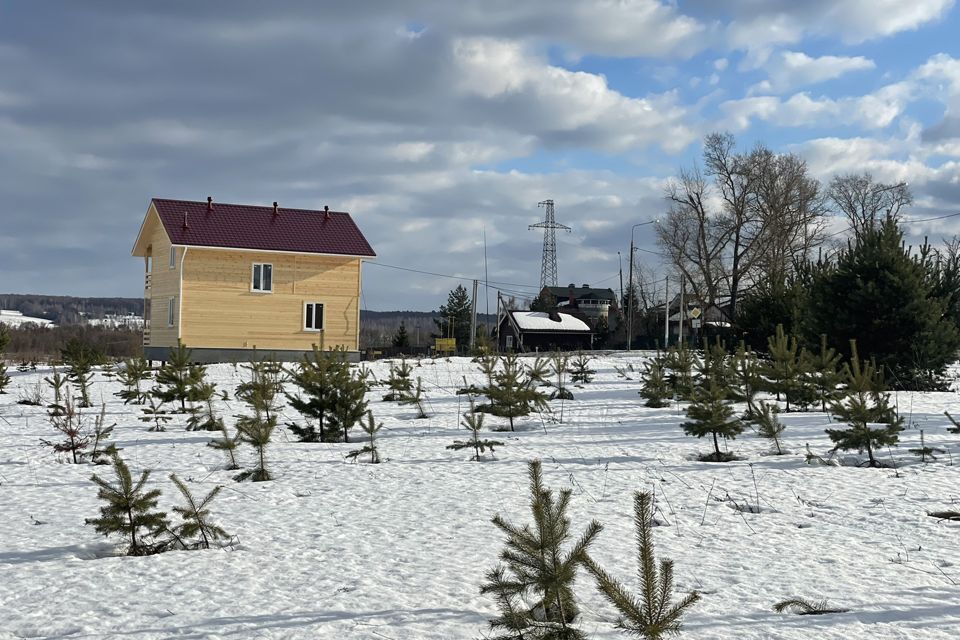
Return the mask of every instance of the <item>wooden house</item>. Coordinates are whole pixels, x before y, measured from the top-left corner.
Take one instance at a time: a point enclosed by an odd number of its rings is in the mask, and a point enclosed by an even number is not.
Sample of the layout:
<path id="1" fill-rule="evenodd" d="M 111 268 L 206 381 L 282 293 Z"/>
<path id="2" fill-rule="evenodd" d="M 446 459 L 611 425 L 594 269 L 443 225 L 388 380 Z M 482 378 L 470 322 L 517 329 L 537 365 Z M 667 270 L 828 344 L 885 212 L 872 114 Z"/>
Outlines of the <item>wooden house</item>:
<path id="1" fill-rule="evenodd" d="M 498 342 L 500 351 L 530 352 L 535 351 L 543 352 L 556 351 L 588 350 L 592 348 L 593 334 L 589 325 L 583 320 L 570 314 L 555 311 L 545 312 L 507 310 L 501 318 L 498 327 Z"/>
<path id="2" fill-rule="evenodd" d="M 145 271 L 144 351 L 147 358 L 162 361 L 178 341 L 192 349 L 195 361 L 244 361 L 256 356 L 273 356 L 280 360 L 296 359 L 316 345 L 325 348 L 341 347 L 353 354 L 359 354 L 359 328 L 362 261 L 376 255 L 348 213 L 285 208 L 244 205 L 153 198 L 150 203 L 131 254 L 144 259 Z"/>

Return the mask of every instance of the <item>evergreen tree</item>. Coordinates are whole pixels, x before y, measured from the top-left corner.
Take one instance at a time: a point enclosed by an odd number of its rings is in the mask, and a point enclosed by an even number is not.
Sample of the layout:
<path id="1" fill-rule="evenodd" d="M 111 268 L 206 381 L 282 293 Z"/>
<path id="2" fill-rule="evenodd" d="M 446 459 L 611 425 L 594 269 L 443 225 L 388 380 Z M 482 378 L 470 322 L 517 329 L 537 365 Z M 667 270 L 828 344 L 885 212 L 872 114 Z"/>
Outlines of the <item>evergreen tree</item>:
<path id="1" fill-rule="evenodd" d="M 291 423 L 286 424 L 301 442 L 321 442 L 327 440 L 326 428 L 327 416 L 337 398 L 337 386 L 344 376 L 344 372 L 350 368 L 342 351 L 322 351 L 314 346 L 313 352 L 302 360 L 297 368 L 288 369 L 288 376 L 298 390 L 297 395 L 285 394 L 291 407 L 299 412 L 309 420 L 315 421 L 302 426 Z M 338 432 L 333 437 L 339 437 Z"/>
<path id="2" fill-rule="evenodd" d="M 867 228 L 837 258 L 834 266 L 817 274 L 810 287 L 810 301 L 806 325 L 808 337 L 813 340 L 824 334 L 849 356 L 845 339 L 855 338 L 861 352 L 875 362 L 897 388 L 937 388 L 948 364 L 955 361 L 960 343 L 960 334 L 947 309 L 948 302 L 937 296 L 928 263 L 922 256 L 914 256 L 903 241 L 903 233 L 893 218 L 889 217 L 881 223 Z"/>
<path id="3" fill-rule="evenodd" d="M 326 413 L 327 435 L 334 440 L 338 440 L 342 437 L 342 442 L 349 442 L 348 432 L 363 416 L 367 411 L 367 404 L 365 397 L 367 387 L 360 377 L 344 362 L 345 366 L 339 368 L 333 379 L 334 392 L 331 397 L 330 410 Z"/>
<path id="4" fill-rule="evenodd" d="M 375 423 L 373 415 L 371 411 L 367 411 L 367 423 L 361 423 L 361 428 L 368 437 L 369 441 L 363 448 L 351 451 L 347 454 L 347 458 L 356 459 L 363 454 L 370 453 L 370 464 L 376 464 L 381 462 L 378 448 L 376 444 L 376 435 L 384 425 Z"/>
<path id="5" fill-rule="evenodd" d="M 268 420 L 279 410 L 276 400 L 277 394 L 282 391 L 283 383 L 283 369 L 274 359 L 254 361 L 242 367 L 249 373 L 249 378 L 238 385 L 235 390 L 235 397 L 254 408 L 260 410 Z"/>
<path id="6" fill-rule="evenodd" d="M 700 599 L 699 593 L 694 591 L 672 606 L 673 590 L 673 560 L 661 559 L 658 568 L 655 563 L 652 521 L 653 517 L 652 496 L 648 493 L 634 492 L 634 520 L 636 532 L 638 569 L 641 591 L 638 597 L 632 596 L 625 586 L 605 571 L 589 556 L 585 557 L 584 566 L 594 577 L 601 592 L 620 614 L 616 626 L 633 635 L 650 640 L 659 640 L 665 636 L 680 632 L 682 614 Z"/>
<path id="7" fill-rule="evenodd" d="M 140 421 L 154 424 L 147 430 L 157 432 L 166 431 L 165 423 L 172 421 L 172 416 L 166 413 L 163 407 L 163 403 L 157 404 L 156 397 L 151 395 L 149 398 L 150 402 L 149 407 L 142 408 L 141 411 L 144 415 L 139 418 Z"/>
<path id="8" fill-rule="evenodd" d="M 832 404 L 839 397 L 837 388 L 841 382 L 841 374 L 839 368 L 841 360 L 840 354 L 834 349 L 827 346 L 827 336 L 821 333 L 820 340 L 820 349 L 818 354 L 809 356 L 808 368 L 812 375 L 813 385 L 817 398 L 821 405 L 821 410 L 826 412 L 828 404 Z"/>
<path id="9" fill-rule="evenodd" d="M 186 502 L 184 506 L 174 506 L 172 511 L 181 517 L 182 522 L 174 526 L 170 531 L 184 548 L 191 548 L 210 549 L 210 543 L 222 539 L 229 539 L 229 534 L 217 525 L 210 522 L 209 505 L 224 487 L 218 485 L 212 490 L 200 501 L 196 500 L 185 483 L 174 474 L 170 474 L 169 478 L 180 492 Z M 199 540 L 192 540 L 199 536 Z"/>
<path id="10" fill-rule="evenodd" d="M 391 390 L 383 398 L 384 401 L 394 401 L 399 402 L 409 395 L 413 387 L 411 376 L 412 372 L 412 366 L 408 364 L 406 360 L 402 358 L 398 366 L 391 363 L 387 383 L 387 387 Z"/>
<path id="11" fill-rule="evenodd" d="M 203 376 L 203 367 L 191 365 L 191 351 L 178 341 L 177 348 L 169 348 L 168 359 L 157 372 L 155 381 L 157 386 L 152 390 L 152 394 L 163 403 L 174 402 L 180 402 L 180 413 L 189 413 L 185 402 L 191 399 L 191 390 Z"/>
<path id="12" fill-rule="evenodd" d="M 276 415 L 268 419 L 260 410 L 254 410 L 253 416 L 239 416 L 236 425 L 240 441 L 250 445 L 255 449 L 257 458 L 257 465 L 254 469 L 245 471 L 234 477 L 238 481 L 243 481 L 249 479 L 255 482 L 273 480 L 266 466 L 266 458 L 265 453 L 267 445 L 270 443 L 277 420 Z"/>
<path id="13" fill-rule="evenodd" d="M 665 358 L 658 352 L 657 356 L 644 363 L 645 368 L 642 387 L 639 393 L 646 401 L 645 406 L 653 408 L 661 408 L 669 406 L 670 389 L 665 376 Z"/>
<path id="14" fill-rule="evenodd" d="M 709 377 L 705 384 L 698 387 L 693 401 L 687 408 L 686 413 L 688 420 L 681 425 L 686 434 L 700 438 L 712 434 L 715 452 L 702 458 L 703 461 L 728 462 L 732 456 L 722 453 L 719 447 L 719 437 L 733 439 L 745 429 L 743 423 L 735 417 L 729 398 L 729 389 L 722 386 L 716 377 Z"/>
<path id="15" fill-rule="evenodd" d="M 543 357 L 536 357 L 532 364 L 527 364 L 527 375 L 530 380 L 540 386 L 549 386 L 550 383 L 548 377 L 550 373 L 550 360 Z"/>
<path id="16" fill-rule="evenodd" d="M 562 490 L 556 499 L 552 490 L 543 485 L 541 463 L 536 459 L 529 464 L 529 471 L 533 525 L 517 526 L 496 515 L 491 522 L 507 536 L 506 548 L 499 554 L 503 563 L 488 572 L 480 593 L 495 595 L 501 615 L 489 621 L 491 628 L 509 632 L 502 638 L 577 640 L 586 638 L 584 633 L 572 626 L 580 615 L 573 589 L 578 565 L 586 561 L 589 546 L 603 528 L 594 520 L 568 551 L 563 548 L 571 538 L 569 518 L 566 513 L 572 492 L 568 489 Z M 523 599 L 531 595 L 537 600 L 532 608 L 527 608 Z"/>
<path id="17" fill-rule="evenodd" d="M 0 323 L 0 394 L 6 393 L 5 389 L 10 384 L 10 378 L 7 372 L 7 368 L 4 356 L 5 351 L 10 339 L 10 334 L 8 329 L 5 324 Z"/>
<path id="18" fill-rule="evenodd" d="M 840 421 L 848 423 L 849 429 L 825 429 L 826 433 L 835 444 L 835 450 L 848 450 L 867 451 L 869 467 L 881 467 L 874 455 L 875 449 L 885 446 L 895 445 L 898 441 L 898 434 L 902 429 L 902 419 L 896 416 L 889 404 L 889 394 L 885 393 L 884 383 L 873 362 L 860 362 L 856 341 L 850 341 L 851 361 L 843 366 L 846 399 L 833 403 L 832 411 Z M 884 425 L 877 428 L 870 427 L 878 424 Z"/>
<path id="19" fill-rule="evenodd" d="M 422 385 L 422 380 L 418 376 L 415 388 L 399 400 L 399 404 L 404 405 L 413 405 L 417 410 L 417 419 L 424 419 L 428 417 L 424 404 L 424 395 Z"/>
<path id="20" fill-rule="evenodd" d="M 682 344 L 677 348 L 668 349 L 665 365 L 667 380 L 673 396 L 681 400 L 690 400 L 693 396 L 694 388 L 693 371 L 695 360 L 692 351 Z"/>
<path id="21" fill-rule="evenodd" d="M 90 458 L 94 464 L 108 464 L 108 458 L 119 453 L 117 447 L 112 443 L 101 450 L 101 444 L 110 438 L 116 423 L 106 426 L 106 405 L 102 404 L 100 413 L 95 419 L 94 428 L 92 436 L 93 441 L 93 445 Z"/>
<path id="22" fill-rule="evenodd" d="M 550 395 L 550 399 L 573 400 L 574 396 L 564 384 L 564 376 L 569 370 L 569 357 L 556 351 L 551 358 L 551 369 L 557 379 L 554 392 Z"/>
<path id="23" fill-rule="evenodd" d="M 484 414 L 477 412 L 472 398 L 470 404 L 470 411 L 464 415 L 461 424 L 472 433 L 470 439 L 466 441 L 458 440 L 445 448 L 452 450 L 460 450 L 466 448 L 474 448 L 474 454 L 470 459 L 478 462 L 482 460 L 482 456 L 488 448 L 493 456 L 496 446 L 503 446 L 504 442 L 487 439 L 480 440 L 480 432 L 483 426 Z"/>
<path id="24" fill-rule="evenodd" d="M 588 366 L 591 360 L 581 351 L 574 360 L 570 369 L 571 373 L 571 379 L 573 383 L 590 383 L 596 372 Z"/>
<path id="25" fill-rule="evenodd" d="M 477 411 L 485 412 L 500 417 L 509 418 L 510 430 L 514 431 L 514 418 L 529 415 L 532 411 L 541 409 L 546 406 L 546 396 L 536 389 L 535 384 L 526 377 L 520 364 L 515 354 L 508 354 L 502 358 L 502 368 L 493 374 L 493 383 L 487 394 L 489 404 L 477 407 Z"/>
<path id="26" fill-rule="evenodd" d="M 65 377 L 61 375 L 56 366 L 53 366 L 51 377 L 45 377 L 44 380 L 54 391 L 54 402 L 47 406 L 49 416 L 57 416 L 62 415 L 65 410 L 63 397 L 64 398 L 67 391 L 65 387 L 67 381 Z"/>
<path id="27" fill-rule="evenodd" d="M 456 339 L 458 349 L 463 349 L 470 343 L 471 309 L 472 305 L 468 292 L 462 285 L 458 285 L 455 289 L 449 292 L 446 305 L 441 305 L 438 312 L 440 318 L 434 321 L 438 330 L 438 337 L 452 337 Z"/>
<path id="28" fill-rule="evenodd" d="M 798 350 L 798 343 L 796 337 L 788 337 L 785 333 L 782 325 L 777 325 L 775 335 L 768 338 L 768 351 L 770 355 L 770 360 L 765 372 L 768 382 L 769 391 L 776 393 L 777 400 L 786 399 L 786 411 L 790 412 L 790 401 L 798 382 L 799 373 Z"/>
<path id="29" fill-rule="evenodd" d="M 126 554 L 135 556 L 152 554 L 156 548 L 144 542 L 146 538 L 154 537 L 167 528 L 166 514 L 154 510 L 161 493 L 159 489 L 143 491 L 150 474 L 149 470 L 143 471 L 138 481 L 134 483 L 129 469 L 119 455 L 114 455 L 112 462 L 117 481 L 115 485 L 104 480 L 95 474 L 90 479 L 99 486 L 98 498 L 106 502 L 100 509 L 100 518 L 86 519 L 86 524 L 94 526 L 96 531 L 104 536 L 119 535 L 130 542 Z"/>
<path id="30" fill-rule="evenodd" d="M 755 401 L 756 395 L 760 390 L 764 383 L 761 373 L 761 366 L 755 354 L 747 350 L 745 342 L 741 341 L 740 345 L 734 356 L 731 372 L 731 379 L 733 384 L 732 393 L 733 398 L 747 403 L 747 409 L 744 418 L 751 421 L 756 418 L 758 411 Z"/>
<path id="31" fill-rule="evenodd" d="M 68 380 L 76 387 L 80 394 L 80 408 L 87 408 L 92 406 L 89 393 L 93 375 L 92 368 L 103 358 L 96 350 L 78 338 L 71 338 L 61 350 L 61 358 L 66 366 Z"/>
<path id="32" fill-rule="evenodd" d="M 401 322 L 399 327 L 392 339 L 392 344 L 395 348 L 402 349 L 408 349 L 410 346 L 409 336 L 404 323 Z"/>
<path id="33" fill-rule="evenodd" d="M 553 297 L 549 292 L 540 291 L 542 292 L 530 301 L 529 310 L 536 312 L 548 312 L 555 308 Z"/>
<path id="34" fill-rule="evenodd" d="M 221 421 L 221 438 L 215 438 L 208 442 L 206 446 L 225 452 L 227 458 L 228 464 L 224 469 L 231 470 L 235 470 L 239 469 L 234 452 L 238 447 L 240 440 L 240 431 L 236 432 L 234 436 L 230 436 L 225 425 Z"/>
<path id="35" fill-rule="evenodd" d="M 117 373 L 118 379 L 125 388 L 115 394 L 127 404 L 142 404 L 146 401 L 147 395 L 141 388 L 141 382 L 150 379 L 150 364 L 141 356 L 125 359 L 122 366 Z"/>
<path id="36" fill-rule="evenodd" d="M 221 430 L 223 420 L 216 413 L 214 402 L 216 387 L 212 382 L 197 382 L 191 387 L 190 395 L 193 402 L 203 403 L 201 408 L 194 407 L 192 413 L 187 421 L 187 430 L 200 431 L 198 430 L 215 431 Z"/>
<path id="37" fill-rule="evenodd" d="M 83 459 L 85 449 L 89 446 L 90 436 L 83 424 L 81 415 L 75 408 L 72 398 L 68 393 L 64 403 L 63 411 L 56 415 L 50 415 L 49 419 L 55 431 L 59 433 L 62 438 L 59 442 L 52 442 L 41 438 L 41 443 L 52 448 L 57 453 L 70 453 L 70 461 L 75 464 L 80 463 Z"/>
<path id="38" fill-rule="evenodd" d="M 761 401 L 755 418 L 757 425 L 758 435 L 772 441 L 776 449 L 776 455 L 783 455 L 781 447 L 780 438 L 786 427 L 776 418 L 779 411 L 778 407 Z"/>

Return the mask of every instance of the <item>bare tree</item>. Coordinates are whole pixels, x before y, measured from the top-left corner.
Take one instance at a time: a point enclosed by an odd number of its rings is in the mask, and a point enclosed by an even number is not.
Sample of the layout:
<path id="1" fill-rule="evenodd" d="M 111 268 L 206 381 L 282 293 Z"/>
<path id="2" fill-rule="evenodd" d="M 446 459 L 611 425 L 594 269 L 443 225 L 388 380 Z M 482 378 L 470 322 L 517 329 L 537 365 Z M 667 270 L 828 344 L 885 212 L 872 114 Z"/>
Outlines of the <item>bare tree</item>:
<path id="1" fill-rule="evenodd" d="M 895 220 L 899 220 L 901 210 L 913 203 L 912 193 L 906 183 L 890 184 L 875 182 L 871 174 L 866 172 L 861 174 L 847 174 L 835 176 L 829 186 L 828 197 L 838 211 L 846 217 L 852 230 L 858 237 L 866 230 L 873 228 L 875 224 L 888 214 Z"/>
<path id="2" fill-rule="evenodd" d="M 668 186 L 666 195 L 670 208 L 664 221 L 657 229 L 659 243 L 702 304 L 713 307 L 721 296 L 730 295 L 730 318 L 735 317 L 739 293 L 762 273 L 784 278 L 797 258 L 804 256 L 823 239 L 825 209 L 819 182 L 810 176 L 805 160 L 793 154 L 776 154 L 760 144 L 748 153 L 736 153 L 733 135 L 715 132 L 704 139 L 705 176 L 697 169 L 685 170 Z"/>

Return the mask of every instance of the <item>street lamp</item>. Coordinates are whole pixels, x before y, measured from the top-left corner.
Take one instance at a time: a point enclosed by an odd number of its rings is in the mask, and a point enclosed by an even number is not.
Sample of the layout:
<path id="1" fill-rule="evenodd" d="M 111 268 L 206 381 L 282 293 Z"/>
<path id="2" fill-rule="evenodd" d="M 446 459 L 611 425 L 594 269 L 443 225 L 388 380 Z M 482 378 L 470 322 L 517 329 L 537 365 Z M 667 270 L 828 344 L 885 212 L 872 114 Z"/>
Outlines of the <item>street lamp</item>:
<path id="1" fill-rule="evenodd" d="M 633 310 L 635 294 L 633 288 L 633 257 L 635 249 L 634 244 L 634 232 L 637 227 L 653 224 L 658 220 L 652 220 L 650 221 L 634 224 L 631 228 L 631 239 L 629 257 L 629 264 L 628 291 L 630 295 L 627 313 L 627 347 L 628 351 L 632 351 L 632 330 Z"/>

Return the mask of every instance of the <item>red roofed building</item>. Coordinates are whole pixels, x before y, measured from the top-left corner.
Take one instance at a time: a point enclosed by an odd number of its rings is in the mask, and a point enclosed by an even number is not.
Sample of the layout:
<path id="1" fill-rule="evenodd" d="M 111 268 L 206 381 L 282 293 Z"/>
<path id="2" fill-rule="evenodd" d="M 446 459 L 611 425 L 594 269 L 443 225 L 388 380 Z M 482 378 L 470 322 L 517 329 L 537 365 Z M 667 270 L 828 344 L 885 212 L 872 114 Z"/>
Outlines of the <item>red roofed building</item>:
<path id="1" fill-rule="evenodd" d="M 145 259 L 145 312 L 144 349 L 146 357 L 161 361 L 178 340 L 193 350 L 196 361 L 249 360 L 253 354 L 287 360 L 298 358 L 316 345 L 324 349 L 338 347 L 357 353 L 359 345 L 359 312 L 362 261 L 376 255 L 348 213 L 325 210 L 288 209 L 277 206 L 257 206 L 154 198 L 150 204 L 131 254 Z"/>

